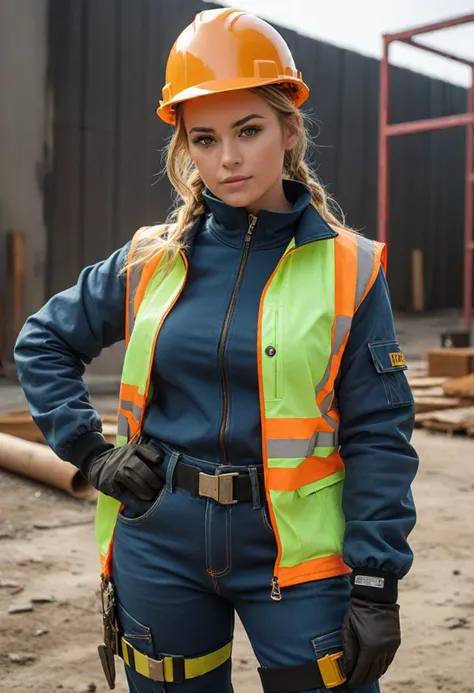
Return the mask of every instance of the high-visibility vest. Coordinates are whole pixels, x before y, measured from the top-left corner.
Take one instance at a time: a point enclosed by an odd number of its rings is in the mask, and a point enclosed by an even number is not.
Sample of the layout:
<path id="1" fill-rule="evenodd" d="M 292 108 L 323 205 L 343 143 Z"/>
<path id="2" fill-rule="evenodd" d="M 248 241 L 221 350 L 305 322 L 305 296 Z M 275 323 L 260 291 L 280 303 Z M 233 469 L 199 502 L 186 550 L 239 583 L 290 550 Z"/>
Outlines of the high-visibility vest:
<path id="1" fill-rule="evenodd" d="M 338 433 L 340 419 L 335 394 L 335 384 L 354 315 L 376 279 L 385 254 L 384 245 L 342 229 L 337 236 L 296 246 L 292 240 L 262 292 L 259 311 L 257 355 L 262 438 L 262 454 L 267 502 L 278 548 L 273 582 L 277 599 L 281 587 L 344 574 L 350 571 L 341 558 L 345 522 L 342 509 L 344 464 L 339 452 Z M 188 265 L 185 253 L 181 252 L 171 269 L 164 270 L 163 253 L 159 254 L 140 270 L 129 270 L 127 278 L 126 352 L 122 376 L 118 417 L 117 446 L 123 445 L 140 433 L 148 397 L 156 342 L 163 322 L 179 297 L 187 279 Z M 96 521 L 96 531 L 103 573 L 110 575 L 114 530 L 120 503 L 100 493 Z M 135 237 L 130 250 L 132 256 L 137 242 Z M 267 346 L 275 347 L 267 356 Z"/>

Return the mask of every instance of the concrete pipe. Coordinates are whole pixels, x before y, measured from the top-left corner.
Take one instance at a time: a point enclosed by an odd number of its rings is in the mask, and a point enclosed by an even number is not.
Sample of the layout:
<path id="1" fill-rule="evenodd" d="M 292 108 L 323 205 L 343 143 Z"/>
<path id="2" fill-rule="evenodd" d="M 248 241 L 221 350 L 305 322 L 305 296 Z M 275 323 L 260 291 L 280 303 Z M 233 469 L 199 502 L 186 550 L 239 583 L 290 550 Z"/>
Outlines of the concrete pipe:
<path id="1" fill-rule="evenodd" d="M 73 497 L 80 499 L 92 499 L 97 496 L 97 492 L 91 485 L 73 465 L 60 459 L 49 447 L 38 443 L 27 441 L 11 435 L 0 433 L 0 467 L 10 471 L 39 481 L 63 490 Z"/>

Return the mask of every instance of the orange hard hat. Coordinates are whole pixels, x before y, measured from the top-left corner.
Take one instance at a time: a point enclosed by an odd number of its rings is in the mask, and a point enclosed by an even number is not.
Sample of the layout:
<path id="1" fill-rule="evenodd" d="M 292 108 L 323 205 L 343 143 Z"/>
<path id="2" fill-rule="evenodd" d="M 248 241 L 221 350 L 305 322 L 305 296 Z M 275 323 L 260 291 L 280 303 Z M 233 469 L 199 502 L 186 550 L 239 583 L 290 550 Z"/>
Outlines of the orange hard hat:
<path id="1" fill-rule="evenodd" d="M 163 98 L 157 111 L 161 119 L 170 124 L 176 124 L 175 106 L 181 102 L 209 94 L 274 84 L 288 85 L 295 106 L 300 106 L 308 97 L 309 89 L 302 79 L 301 73 L 296 68 L 290 49 L 280 34 L 267 22 L 245 11 L 226 8 L 204 11 L 197 15 L 192 23 L 181 33 L 171 50 L 166 67 L 166 84 L 163 89 Z"/>

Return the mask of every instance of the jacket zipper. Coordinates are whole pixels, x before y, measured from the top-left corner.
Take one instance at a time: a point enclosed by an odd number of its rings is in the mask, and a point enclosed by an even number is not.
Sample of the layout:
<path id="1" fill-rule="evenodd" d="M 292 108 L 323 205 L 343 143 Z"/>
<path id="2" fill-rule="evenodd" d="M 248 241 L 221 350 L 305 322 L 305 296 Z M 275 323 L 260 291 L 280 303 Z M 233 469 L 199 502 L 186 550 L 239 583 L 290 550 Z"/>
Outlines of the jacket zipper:
<path id="1" fill-rule="evenodd" d="M 229 330 L 242 282 L 250 251 L 254 230 L 259 217 L 249 214 L 248 221 L 248 227 L 244 242 L 244 249 L 237 277 L 224 321 L 219 345 L 218 354 L 223 398 L 221 423 L 219 433 L 219 447 L 223 464 L 230 464 L 225 445 L 225 438 L 227 430 L 229 417 L 229 395 L 224 361 L 226 344 Z"/>

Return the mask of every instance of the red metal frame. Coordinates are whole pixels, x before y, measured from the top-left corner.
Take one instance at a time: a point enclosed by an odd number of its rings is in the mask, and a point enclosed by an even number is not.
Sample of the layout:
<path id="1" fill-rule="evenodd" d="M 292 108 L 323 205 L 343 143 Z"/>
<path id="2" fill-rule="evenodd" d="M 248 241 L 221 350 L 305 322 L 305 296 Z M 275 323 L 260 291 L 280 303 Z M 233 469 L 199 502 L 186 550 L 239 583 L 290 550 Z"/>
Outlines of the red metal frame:
<path id="1" fill-rule="evenodd" d="M 389 210 L 389 137 L 393 136 L 404 135 L 460 126 L 466 127 L 465 214 L 464 225 L 464 288 L 463 299 L 465 328 L 470 331 L 472 325 L 473 303 L 473 277 L 474 243 L 473 236 L 474 214 L 474 61 L 450 54 L 412 40 L 414 36 L 474 22 L 474 14 L 458 17 L 396 33 L 383 35 L 383 55 L 380 68 L 379 121 L 378 214 L 377 236 L 380 241 L 387 242 Z M 390 114 L 389 101 L 390 79 L 389 46 L 396 40 L 466 65 L 471 68 L 471 85 L 468 91 L 467 110 L 465 114 L 394 124 L 389 124 Z"/>

